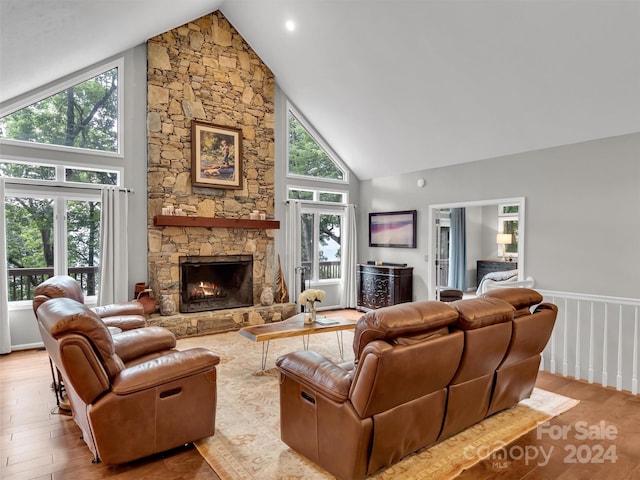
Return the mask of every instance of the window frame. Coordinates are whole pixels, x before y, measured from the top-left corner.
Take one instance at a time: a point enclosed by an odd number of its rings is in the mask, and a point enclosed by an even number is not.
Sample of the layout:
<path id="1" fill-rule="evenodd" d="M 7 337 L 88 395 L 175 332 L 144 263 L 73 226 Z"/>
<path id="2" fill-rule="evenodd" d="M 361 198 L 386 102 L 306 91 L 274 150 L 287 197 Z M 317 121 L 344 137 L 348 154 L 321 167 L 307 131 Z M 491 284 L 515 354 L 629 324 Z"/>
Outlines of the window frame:
<path id="1" fill-rule="evenodd" d="M 52 83 L 46 88 L 22 97 L 17 101 L 0 109 L 0 118 L 11 114 L 61 92 L 72 86 L 80 84 L 112 69 L 117 68 L 117 117 L 116 121 L 117 141 L 117 148 L 115 152 L 60 145 L 39 143 L 0 137 L 0 145 L 6 144 L 15 146 L 49 150 L 61 152 L 69 152 L 80 153 L 84 155 L 97 155 L 124 159 L 125 154 L 124 111 L 124 97 L 125 93 L 124 80 L 124 57 L 120 57 L 98 65 L 68 77 L 61 81 Z"/>

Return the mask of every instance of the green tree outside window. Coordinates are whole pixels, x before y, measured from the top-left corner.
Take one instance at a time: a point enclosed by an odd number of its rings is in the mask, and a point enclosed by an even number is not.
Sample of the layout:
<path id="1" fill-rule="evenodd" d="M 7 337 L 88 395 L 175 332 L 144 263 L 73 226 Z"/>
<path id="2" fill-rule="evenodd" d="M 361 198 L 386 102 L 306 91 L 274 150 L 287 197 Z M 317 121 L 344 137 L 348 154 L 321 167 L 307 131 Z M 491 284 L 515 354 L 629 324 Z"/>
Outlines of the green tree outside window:
<path id="1" fill-rule="evenodd" d="M 289 137 L 288 141 L 289 145 L 289 173 L 297 175 L 326 179 L 344 180 L 344 173 L 335 163 L 298 120 L 290 111 L 288 121 L 289 126 L 288 133 Z"/>
<path id="2" fill-rule="evenodd" d="M 117 89 L 118 69 L 114 68 L 108 71 L 8 115 L 0 119 L 0 135 L 4 138 L 37 143 L 91 149 L 109 152 L 118 152 L 117 120 L 118 116 L 118 94 Z"/>

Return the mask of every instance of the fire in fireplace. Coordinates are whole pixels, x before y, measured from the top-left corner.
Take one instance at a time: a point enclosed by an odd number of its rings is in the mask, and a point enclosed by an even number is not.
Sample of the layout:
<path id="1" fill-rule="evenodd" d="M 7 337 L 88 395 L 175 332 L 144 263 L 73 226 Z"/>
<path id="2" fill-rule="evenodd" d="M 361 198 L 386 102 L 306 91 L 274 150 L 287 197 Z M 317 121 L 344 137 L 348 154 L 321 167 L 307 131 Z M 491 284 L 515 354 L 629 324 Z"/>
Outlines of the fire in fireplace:
<path id="1" fill-rule="evenodd" d="M 180 312 L 189 313 L 240 307 L 253 305 L 253 257 L 249 255 L 236 255 L 234 256 L 196 256 L 180 257 Z"/>

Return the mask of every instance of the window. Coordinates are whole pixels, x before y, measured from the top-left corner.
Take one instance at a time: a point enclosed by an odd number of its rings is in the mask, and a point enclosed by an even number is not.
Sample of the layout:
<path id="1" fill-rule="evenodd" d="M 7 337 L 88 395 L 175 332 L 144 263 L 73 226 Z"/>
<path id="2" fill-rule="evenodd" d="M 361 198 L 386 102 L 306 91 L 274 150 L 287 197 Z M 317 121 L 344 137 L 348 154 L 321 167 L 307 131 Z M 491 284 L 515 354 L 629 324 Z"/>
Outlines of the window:
<path id="1" fill-rule="evenodd" d="M 56 168 L 52 165 L 46 165 L 32 164 L 13 162 L 0 161 L 0 176 L 11 178 L 18 178 L 49 181 L 56 181 Z"/>
<path id="2" fill-rule="evenodd" d="M 67 78 L 11 105 L 3 107 L 0 113 L 0 143 L 12 146 L 12 158 L 0 158 L 0 176 L 5 178 L 5 198 L 0 198 L 5 214 L 5 224 L 0 227 L 6 229 L 6 258 L 0 258 L 7 265 L 9 298 L 15 309 L 29 308 L 35 286 L 53 275 L 68 274 L 77 280 L 89 302 L 99 291 L 101 189 L 103 185 L 123 186 L 125 166 L 121 166 L 123 99 L 124 59 L 117 59 Z"/>
<path id="3" fill-rule="evenodd" d="M 314 190 L 309 190 L 293 188 L 289 188 L 289 192 L 288 197 L 290 199 L 301 200 L 305 200 L 314 201 Z"/>
<path id="4" fill-rule="evenodd" d="M 346 203 L 344 199 L 345 195 L 344 193 L 319 192 L 319 201 L 323 202 L 342 203 Z"/>
<path id="5" fill-rule="evenodd" d="M 98 275 L 100 244 L 100 192 L 79 195 L 69 191 L 54 195 L 48 194 L 44 196 L 40 193 L 7 187 L 4 203 L 6 222 L 6 240 L 9 301 L 24 301 L 33 299 L 33 289 L 44 280 L 56 274 L 67 274 L 75 278 L 81 285 L 85 296 L 96 296 L 98 289 Z"/>
<path id="6" fill-rule="evenodd" d="M 304 125 L 290 108 L 288 114 L 288 175 L 307 177 L 319 180 L 347 182 L 346 170 L 330 154 L 327 147 L 323 146 L 312 133 L 310 126 Z"/>
<path id="7" fill-rule="evenodd" d="M 0 160 L 0 177 L 33 180 L 43 185 L 48 182 L 67 184 L 75 183 L 105 185 L 119 185 L 121 176 L 119 171 L 113 170 L 82 168 L 70 166 L 28 163 L 8 161 L 4 161 Z"/>
<path id="8" fill-rule="evenodd" d="M 34 288 L 45 279 L 57 274 L 68 274 L 79 282 L 85 295 L 89 297 L 96 295 L 99 288 L 100 230 L 101 192 L 97 185 L 119 185 L 121 172 L 72 166 L 0 161 L 0 176 L 15 180 L 7 184 L 4 201 L 6 237 L 9 301 L 26 301 L 32 299 Z"/>
<path id="9" fill-rule="evenodd" d="M 289 105 L 288 113 L 287 176 L 301 178 L 310 185 L 301 186 L 287 185 L 287 200 L 301 200 L 301 210 L 299 222 L 295 225 L 287 225 L 287 229 L 296 230 L 296 235 L 299 239 L 301 266 L 305 269 L 304 277 L 312 283 L 339 283 L 342 275 L 342 261 L 341 250 L 344 243 L 344 222 L 348 199 L 348 192 L 330 188 L 326 188 L 327 182 L 347 184 L 349 179 L 347 171 L 326 143 L 322 141 L 313 128 Z"/>
<path id="10" fill-rule="evenodd" d="M 308 270 L 311 283 L 325 280 L 337 280 L 341 278 L 341 254 L 343 214 L 327 212 L 313 207 L 303 209 L 300 225 L 301 253 L 302 266 Z"/>
<path id="11" fill-rule="evenodd" d="M 52 95 L 0 118 L 0 136 L 5 139 L 41 144 L 87 149 L 115 153 L 119 151 L 118 119 L 119 115 L 118 101 L 119 67 L 113 67 L 92 77 L 71 85 Z"/>
<path id="12" fill-rule="evenodd" d="M 83 169 L 77 168 L 65 167 L 65 176 L 64 180 L 67 182 L 84 183 L 107 185 L 115 185 L 119 184 L 119 176 L 118 172 L 112 171 Z"/>
<path id="13" fill-rule="evenodd" d="M 309 188 L 288 187 L 288 198 L 292 200 L 306 200 L 316 202 L 336 203 L 341 204 L 347 204 L 347 192 L 333 192 Z"/>
<path id="14" fill-rule="evenodd" d="M 505 244 L 505 254 L 512 256 L 518 256 L 518 233 L 519 211 L 519 205 L 515 204 L 500 204 L 498 207 L 498 233 L 512 234 L 512 244 Z M 500 246 L 498 255 L 502 256 L 502 246 Z"/>

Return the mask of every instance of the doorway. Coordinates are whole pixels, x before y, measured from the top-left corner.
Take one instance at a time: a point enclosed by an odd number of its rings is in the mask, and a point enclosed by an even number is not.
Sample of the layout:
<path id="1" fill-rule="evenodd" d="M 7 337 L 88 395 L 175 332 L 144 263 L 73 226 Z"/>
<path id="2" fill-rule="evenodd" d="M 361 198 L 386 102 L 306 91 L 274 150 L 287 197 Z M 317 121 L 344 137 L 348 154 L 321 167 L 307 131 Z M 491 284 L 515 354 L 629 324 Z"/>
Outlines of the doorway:
<path id="1" fill-rule="evenodd" d="M 463 208 L 474 214 L 468 215 L 470 227 L 465 232 L 467 248 L 467 278 L 474 279 L 476 274 L 476 260 L 480 260 L 484 257 L 496 257 L 500 255 L 496 237 L 498 233 L 503 233 L 504 223 L 499 215 L 501 208 L 506 205 L 512 206 L 511 223 L 506 224 L 512 228 L 515 221 L 517 221 L 517 235 L 513 236 L 514 241 L 509 250 L 516 255 L 518 260 L 518 280 L 523 280 L 525 276 L 524 260 L 525 254 L 525 201 L 524 197 L 493 199 L 443 204 L 429 205 L 429 230 L 428 235 L 429 267 L 427 273 L 428 290 L 430 299 L 438 299 L 439 287 L 448 286 L 448 270 L 455 267 L 450 262 L 449 246 L 451 237 L 451 229 L 449 213 L 451 209 Z M 475 280 L 470 280 L 469 285 L 476 284 Z M 496 212 L 488 215 L 487 212 Z"/>

